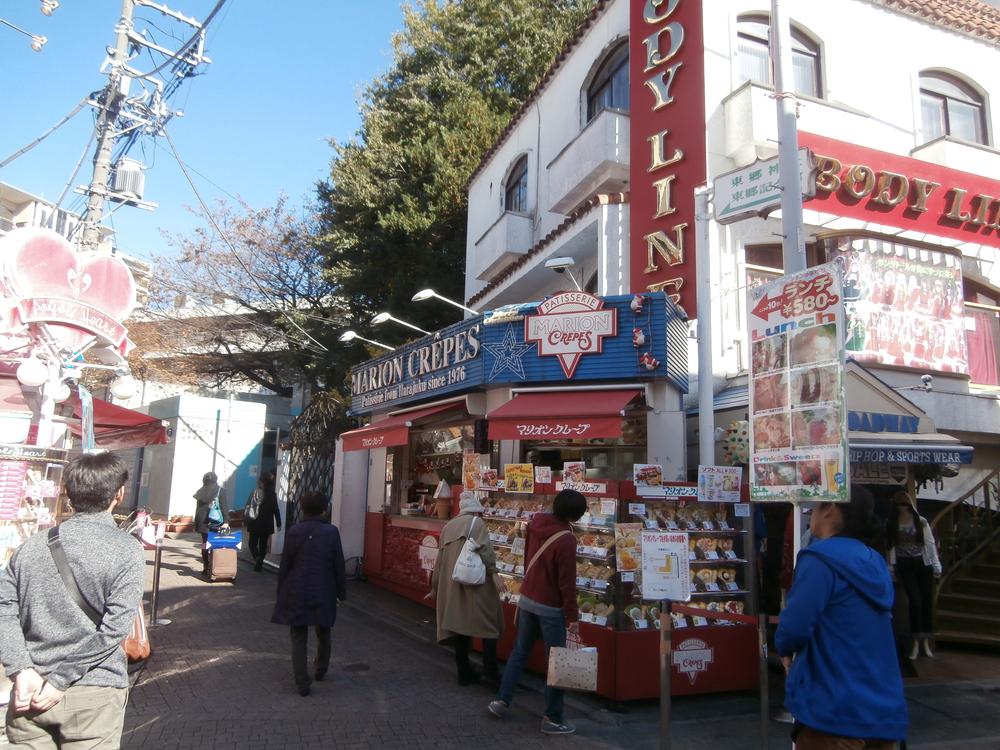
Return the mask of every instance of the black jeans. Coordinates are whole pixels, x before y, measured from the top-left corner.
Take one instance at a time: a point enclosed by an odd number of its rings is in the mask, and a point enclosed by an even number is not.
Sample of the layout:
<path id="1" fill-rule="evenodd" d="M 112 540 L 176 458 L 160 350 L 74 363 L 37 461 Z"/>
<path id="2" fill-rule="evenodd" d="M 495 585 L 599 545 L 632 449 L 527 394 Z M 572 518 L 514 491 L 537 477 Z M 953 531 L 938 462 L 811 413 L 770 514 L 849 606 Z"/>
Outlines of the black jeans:
<path id="1" fill-rule="evenodd" d="M 895 568 L 897 577 L 906 593 L 909 603 L 910 635 L 916 638 L 930 638 L 933 634 L 933 576 L 931 566 L 925 565 L 921 557 L 909 558 L 897 558 Z"/>
<path id="2" fill-rule="evenodd" d="M 206 546 L 208 534 L 206 533 L 201 533 L 202 545 L 201 553 L 203 562 L 203 570 L 207 573 L 209 569 L 210 561 L 209 552 Z"/>
<path id="3" fill-rule="evenodd" d="M 306 688 L 312 683 L 307 667 L 308 637 L 308 626 L 293 626 L 290 628 L 292 647 L 292 663 L 295 682 L 298 688 Z M 317 649 L 313 671 L 315 675 L 324 676 L 328 669 L 331 653 L 331 628 L 317 626 L 315 630 L 317 639 Z"/>
<path id="4" fill-rule="evenodd" d="M 249 551 L 256 564 L 262 562 L 266 557 L 268 550 L 268 545 L 271 533 L 259 533 L 254 531 L 252 527 L 248 527 L 248 541 Z"/>
<path id="5" fill-rule="evenodd" d="M 452 639 L 454 645 L 456 664 L 458 671 L 458 678 L 463 679 L 472 676 L 474 671 L 469 661 L 469 656 L 471 648 L 471 637 L 464 635 L 455 635 Z M 498 676 L 497 655 L 497 640 L 483 638 L 483 661 L 484 671 L 487 676 Z"/>

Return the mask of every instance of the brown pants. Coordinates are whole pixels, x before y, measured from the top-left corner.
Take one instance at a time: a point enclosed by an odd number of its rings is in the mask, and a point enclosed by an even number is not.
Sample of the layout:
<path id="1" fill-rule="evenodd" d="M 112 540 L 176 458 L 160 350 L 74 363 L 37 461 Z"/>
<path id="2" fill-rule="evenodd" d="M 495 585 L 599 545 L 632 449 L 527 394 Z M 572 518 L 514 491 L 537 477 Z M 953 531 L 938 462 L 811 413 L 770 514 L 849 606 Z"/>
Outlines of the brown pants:
<path id="1" fill-rule="evenodd" d="M 57 705 L 43 713 L 31 712 L 14 716 L 9 708 L 6 723 L 7 738 L 12 746 L 39 750 L 116 750 L 120 747 L 127 690 L 110 687 L 88 686 L 71 686 Z"/>
<path id="2" fill-rule="evenodd" d="M 894 741 L 880 740 L 869 740 L 831 735 L 803 726 L 798 731 L 795 743 L 795 750 L 896 750 L 898 744 Z"/>

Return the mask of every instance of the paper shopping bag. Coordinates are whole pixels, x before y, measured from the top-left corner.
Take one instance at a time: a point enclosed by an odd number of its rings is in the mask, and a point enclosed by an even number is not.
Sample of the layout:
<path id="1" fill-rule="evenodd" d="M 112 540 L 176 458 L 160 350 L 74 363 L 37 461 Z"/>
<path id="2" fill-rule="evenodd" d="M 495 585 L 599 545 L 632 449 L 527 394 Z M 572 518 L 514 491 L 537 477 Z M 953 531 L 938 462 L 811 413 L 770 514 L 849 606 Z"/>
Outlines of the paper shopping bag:
<path id="1" fill-rule="evenodd" d="M 548 686 L 564 689 L 591 692 L 595 692 L 597 687 L 598 655 L 596 651 L 584 651 L 552 646 L 549 651 L 547 682 Z"/>

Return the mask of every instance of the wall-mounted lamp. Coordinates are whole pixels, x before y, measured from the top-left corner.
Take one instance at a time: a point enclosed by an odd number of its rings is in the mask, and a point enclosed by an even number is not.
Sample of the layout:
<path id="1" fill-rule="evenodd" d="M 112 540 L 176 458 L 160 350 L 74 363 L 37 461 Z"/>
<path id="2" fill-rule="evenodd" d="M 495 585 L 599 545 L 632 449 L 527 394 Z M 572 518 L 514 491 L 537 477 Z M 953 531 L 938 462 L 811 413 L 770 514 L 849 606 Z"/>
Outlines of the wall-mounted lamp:
<path id="1" fill-rule="evenodd" d="M 575 260 L 570 257 L 558 257 L 545 260 L 544 266 L 552 270 L 558 274 L 567 274 L 578 292 L 584 291 L 570 269 L 575 265 Z"/>
<path id="2" fill-rule="evenodd" d="M 393 316 L 387 312 L 381 312 L 374 316 L 371 321 L 374 326 L 388 321 L 392 321 L 398 324 L 402 325 L 426 335 L 430 335 L 430 332 L 416 326 Z"/>
<path id="3" fill-rule="evenodd" d="M 394 347 L 389 346 L 380 342 L 365 338 L 361 336 L 352 330 L 346 330 L 338 338 L 339 342 L 348 343 L 356 339 L 370 344 L 376 346 L 381 347 L 389 351 L 394 351 Z"/>
<path id="4" fill-rule="evenodd" d="M 133 397 L 138 392 L 138 384 L 132 375 L 127 372 L 125 372 L 118 375 L 111 383 L 109 389 L 111 394 L 115 399 L 124 401 Z"/>
<path id="5" fill-rule="evenodd" d="M 424 301 L 433 298 L 439 299 L 467 312 L 474 315 L 478 315 L 477 311 L 462 304 L 445 297 L 437 293 L 432 289 L 422 289 L 412 296 L 412 301 L 417 302 Z"/>

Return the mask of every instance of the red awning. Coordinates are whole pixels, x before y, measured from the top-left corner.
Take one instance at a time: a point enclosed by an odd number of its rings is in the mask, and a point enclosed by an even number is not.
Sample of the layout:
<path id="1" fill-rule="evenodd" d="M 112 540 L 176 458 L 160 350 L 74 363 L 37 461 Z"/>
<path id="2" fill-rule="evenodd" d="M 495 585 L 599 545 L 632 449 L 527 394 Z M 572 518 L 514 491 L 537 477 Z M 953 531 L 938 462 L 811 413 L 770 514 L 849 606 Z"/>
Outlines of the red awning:
<path id="1" fill-rule="evenodd" d="M 453 409 L 461 408 L 463 404 L 459 402 L 451 402 L 395 415 L 376 423 L 341 434 L 344 451 L 364 450 L 394 446 L 407 445 L 410 427 L 416 422 L 429 416 Z"/>
<path id="2" fill-rule="evenodd" d="M 94 397 L 93 402 L 95 443 L 98 447 L 110 450 L 138 448 L 148 445 L 164 444 L 168 442 L 167 431 L 160 419 L 133 410 L 118 406 Z M 80 436 L 82 431 L 81 418 L 81 407 L 78 395 L 74 393 L 70 400 L 76 420 L 70 421 L 69 426 L 74 435 Z"/>
<path id="3" fill-rule="evenodd" d="M 639 389 L 616 390 L 597 390 L 523 393 L 488 414 L 489 438 L 493 440 L 606 438 L 621 437 L 621 418 L 627 405 L 643 391 Z"/>

